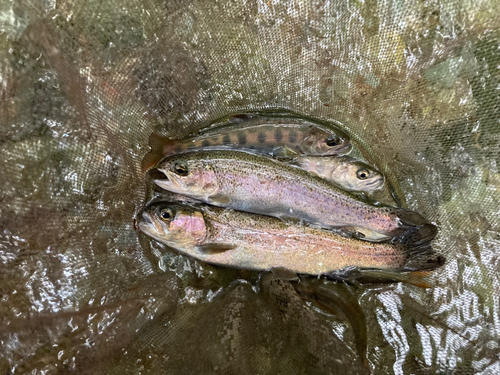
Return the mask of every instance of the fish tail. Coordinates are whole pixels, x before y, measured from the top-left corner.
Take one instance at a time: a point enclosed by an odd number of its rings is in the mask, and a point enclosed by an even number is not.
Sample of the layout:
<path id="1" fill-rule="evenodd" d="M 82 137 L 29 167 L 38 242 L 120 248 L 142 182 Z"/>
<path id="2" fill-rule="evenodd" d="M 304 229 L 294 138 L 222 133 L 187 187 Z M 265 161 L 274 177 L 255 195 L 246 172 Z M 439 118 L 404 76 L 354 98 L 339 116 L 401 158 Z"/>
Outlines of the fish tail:
<path id="1" fill-rule="evenodd" d="M 143 172 L 145 172 L 162 160 L 164 156 L 166 156 L 165 152 L 164 152 L 166 148 L 173 148 L 173 146 L 177 141 L 158 134 L 152 133 L 149 138 L 150 151 L 146 154 L 141 162 L 141 168 Z"/>
<path id="2" fill-rule="evenodd" d="M 404 281 L 408 284 L 422 288 L 426 289 L 431 287 L 431 285 L 425 278 L 431 273 L 427 271 L 412 271 L 407 274 L 407 279 Z"/>
<path id="3" fill-rule="evenodd" d="M 432 247 L 432 242 L 437 234 L 437 227 L 432 224 L 423 224 L 408 230 L 398 237 L 393 240 L 393 243 L 402 246 L 406 256 L 406 261 L 401 270 L 404 271 L 418 271 L 435 269 L 443 265 L 445 261 L 444 256 L 435 253 L 434 249 Z"/>
<path id="4" fill-rule="evenodd" d="M 146 172 L 160 161 L 162 160 L 163 156 L 164 155 L 160 152 L 154 152 L 151 150 L 146 154 L 141 162 L 141 168 L 144 173 Z"/>
<path id="5" fill-rule="evenodd" d="M 403 209 L 397 209 L 396 214 L 401 223 L 401 227 L 408 227 L 408 228 L 412 227 L 425 225 L 430 223 L 424 217 L 417 212 Z"/>

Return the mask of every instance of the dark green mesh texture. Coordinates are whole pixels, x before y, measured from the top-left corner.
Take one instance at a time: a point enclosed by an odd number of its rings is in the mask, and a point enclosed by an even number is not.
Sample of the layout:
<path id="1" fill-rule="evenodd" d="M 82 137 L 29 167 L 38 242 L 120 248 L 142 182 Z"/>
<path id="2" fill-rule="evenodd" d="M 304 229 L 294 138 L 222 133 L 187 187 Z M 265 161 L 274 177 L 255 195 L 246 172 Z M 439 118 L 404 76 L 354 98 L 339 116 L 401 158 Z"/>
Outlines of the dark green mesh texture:
<path id="1" fill-rule="evenodd" d="M 353 327 L 302 302 L 288 282 L 266 275 L 212 267 L 176 254 L 134 230 L 133 218 L 145 198 L 145 177 L 139 165 L 148 148 L 148 137 L 154 129 L 178 138 L 232 113 L 282 109 L 326 121 L 339 121 L 351 135 L 366 159 L 383 171 L 399 195 L 402 205 L 421 212 L 441 228 L 434 247 L 447 256 L 447 264 L 433 273 L 431 290 L 400 284 L 356 288 L 356 293 L 367 318 L 369 370 L 375 374 L 499 374 L 500 296 L 499 264 L 500 176 L 498 171 L 500 127 L 500 6 L 498 1 L 305 0 L 299 1 L 196 1 L 44 0 L 39 2 L 3 0 L 0 11 L 0 374 L 48 374 L 71 371 L 82 374 L 363 374 L 356 351 Z"/>

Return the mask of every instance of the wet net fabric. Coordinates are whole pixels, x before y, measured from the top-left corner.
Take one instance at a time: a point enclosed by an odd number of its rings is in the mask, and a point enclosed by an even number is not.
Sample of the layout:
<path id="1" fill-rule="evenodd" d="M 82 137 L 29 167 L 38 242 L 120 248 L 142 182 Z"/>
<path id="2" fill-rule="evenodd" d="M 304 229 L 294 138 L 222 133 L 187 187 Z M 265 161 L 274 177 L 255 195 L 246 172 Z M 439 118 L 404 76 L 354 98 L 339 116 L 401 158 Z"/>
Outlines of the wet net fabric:
<path id="1" fill-rule="evenodd" d="M 25 1 L 3 1 L 0 5 L 0 247 L 0 374 L 76 372 L 83 374 L 296 374 L 423 373 L 490 374 L 500 373 L 499 190 L 500 86 L 500 9 L 498 1 L 118 1 Z M 448 261 L 431 275 L 433 288 L 426 290 L 403 284 L 365 286 L 354 289 L 367 318 L 369 372 L 360 365 L 351 326 L 301 300 L 288 282 L 263 274 L 213 267 L 180 255 L 136 232 L 133 219 L 148 194 L 140 164 L 152 132 L 180 138 L 230 114 L 283 109 L 309 118 L 340 123 L 364 158 L 384 172 L 401 206 L 417 210 L 440 227 L 434 246 Z"/>

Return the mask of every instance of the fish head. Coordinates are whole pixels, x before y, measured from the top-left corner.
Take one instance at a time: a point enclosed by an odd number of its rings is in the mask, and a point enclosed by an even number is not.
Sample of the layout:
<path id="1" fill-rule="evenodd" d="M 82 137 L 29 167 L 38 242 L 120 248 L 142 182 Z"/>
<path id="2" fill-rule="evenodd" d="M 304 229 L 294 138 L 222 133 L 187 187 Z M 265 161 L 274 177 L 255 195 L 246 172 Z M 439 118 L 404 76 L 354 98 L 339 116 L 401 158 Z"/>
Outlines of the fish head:
<path id="1" fill-rule="evenodd" d="M 214 169 L 209 161 L 193 157 L 176 156 L 168 157 L 158 164 L 157 170 L 164 174 L 166 178 L 162 179 L 155 179 L 155 183 L 160 187 L 168 191 L 189 196 L 195 198 L 203 198 L 217 193 L 219 185 Z"/>
<path id="2" fill-rule="evenodd" d="M 156 202 L 145 207 L 138 221 L 138 227 L 142 232 L 158 241 L 174 248 L 192 248 L 202 242 L 205 238 L 207 234 L 207 229 L 204 217 L 202 213 L 187 206 L 166 202 Z"/>
<path id="3" fill-rule="evenodd" d="M 342 163 L 331 173 L 336 175 L 336 179 L 340 181 L 345 188 L 349 190 L 358 191 L 372 192 L 382 187 L 384 183 L 384 177 L 381 173 L 365 163 L 357 161 L 346 160 L 346 161 Z"/>
<path id="4" fill-rule="evenodd" d="M 340 130 L 336 131 L 325 130 L 313 127 L 312 127 L 308 134 L 304 138 L 304 140 L 301 146 L 304 153 L 314 155 L 335 155 L 348 153 L 352 148 L 349 136 Z"/>

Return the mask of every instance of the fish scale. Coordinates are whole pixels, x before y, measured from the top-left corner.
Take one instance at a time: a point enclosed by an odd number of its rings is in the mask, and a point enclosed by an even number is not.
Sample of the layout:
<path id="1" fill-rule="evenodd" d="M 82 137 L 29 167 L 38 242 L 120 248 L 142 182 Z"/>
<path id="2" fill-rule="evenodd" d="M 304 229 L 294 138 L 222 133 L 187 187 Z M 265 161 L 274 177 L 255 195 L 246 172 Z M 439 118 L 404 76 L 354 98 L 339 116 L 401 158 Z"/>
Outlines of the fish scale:
<path id="1" fill-rule="evenodd" d="M 166 202 L 155 202 L 144 209 L 139 225 L 140 229 L 145 233 L 161 242 L 195 258 L 214 264 L 254 270 L 267 270 L 273 268 L 283 268 L 301 274 L 320 275 L 351 267 L 374 268 L 390 270 L 406 270 L 410 260 L 416 253 L 432 261 L 415 264 L 410 269 L 429 269 L 440 265 L 442 261 L 435 256 L 430 244 L 435 232 L 433 226 L 425 225 L 425 229 L 430 231 L 428 235 L 413 228 L 389 243 L 372 243 L 343 237 L 329 231 L 302 225 L 286 223 L 276 218 L 203 205 L 190 206 Z M 168 220 L 163 220 L 160 213 L 167 208 L 173 216 Z M 410 243 L 418 241 L 413 236 L 418 236 L 419 248 L 412 248 Z M 423 241 L 419 234 L 425 237 Z"/>
<path id="2" fill-rule="evenodd" d="M 257 116 L 238 121 L 238 123 L 209 128 L 196 135 L 180 140 L 174 140 L 153 134 L 150 139 L 151 151 L 143 158 L 142 167 L 145 171 L 161 160 L 162 157 L 194 150 L 223 148 L 228 149 L 250 149 L 262 153 L 277 156 L 308 155 L 330 155 L 343 154 L 349 152 L 351 148 L 349 135 L 339 129 L 325 126 L 301 119 Z M 329 145 L 326 142 L 335 141 Z"/>
<path id="3" fill-rule="evenodd" d="M 226 207 L 289 220 L 300 220 L 329 229 L 341 229 L 349 233 L 358 232 L 367 239 L 372 240 L 387 239 L 398 235 L 410 228 L 428 222 L 416 212 L 396 208 L 372 206 L 319 177 L 297 168 L 285 164 L 265 156 L 238 151 L 227 151 L 200 151 L 167 157 L 157 166 L 158 170 L 166 175 L 168 179 L 158 179 L 154 182 L 160 187 L 170 191 L 186 195 L 216 206 Z M 176 165 L 184 165 L 189 172 L 186 176 L 179 176 L 174 171 Z"/>

